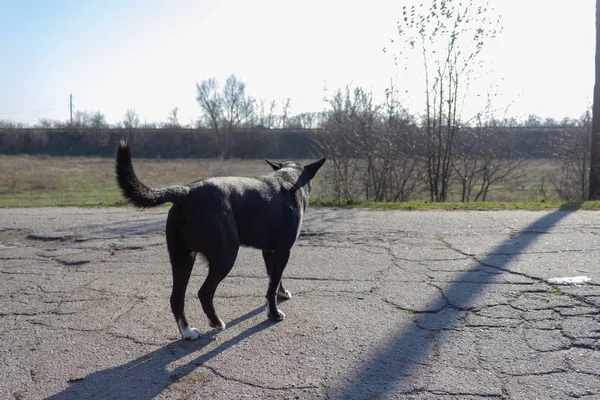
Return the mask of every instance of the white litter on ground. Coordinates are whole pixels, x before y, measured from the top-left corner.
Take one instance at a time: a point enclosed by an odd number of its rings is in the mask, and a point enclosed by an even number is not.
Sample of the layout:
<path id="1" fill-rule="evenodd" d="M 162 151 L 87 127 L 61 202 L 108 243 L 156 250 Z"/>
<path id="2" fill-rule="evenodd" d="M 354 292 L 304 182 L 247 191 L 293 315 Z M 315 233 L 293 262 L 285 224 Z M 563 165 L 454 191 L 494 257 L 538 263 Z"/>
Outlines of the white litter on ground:
<path id="1" fill-rule="evenodd" d="M 586 276 L 575 276 L 573 277 L 561 277 L 551 278 L 546 281 L 550 284 L 568 285 L 571 284 L 573 285 L 582 284 L 586 282 L 591 280 L 592 279 Z"/>

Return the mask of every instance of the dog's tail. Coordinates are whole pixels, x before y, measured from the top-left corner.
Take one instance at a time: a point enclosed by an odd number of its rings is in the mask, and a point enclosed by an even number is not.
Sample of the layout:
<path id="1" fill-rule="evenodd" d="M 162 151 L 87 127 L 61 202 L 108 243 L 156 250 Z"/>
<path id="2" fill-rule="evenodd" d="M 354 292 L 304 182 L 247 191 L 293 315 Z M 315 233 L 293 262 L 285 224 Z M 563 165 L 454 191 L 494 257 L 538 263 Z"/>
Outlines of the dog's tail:
<path id="1" fill-rule="evenodd" d="M 150 187 L 142 183 L 135 174 L 131 160 L 130 148 L 126 142 L 122 140 L 117 146 L 116 163 L 116 176 L 118 184 L 125 198 L 137 207 L 147 208 L 157 206 L 168 202 L 177 203 L 189 192 L 189 188 L 185 186 L 175 186 L 158 189 Z"/>

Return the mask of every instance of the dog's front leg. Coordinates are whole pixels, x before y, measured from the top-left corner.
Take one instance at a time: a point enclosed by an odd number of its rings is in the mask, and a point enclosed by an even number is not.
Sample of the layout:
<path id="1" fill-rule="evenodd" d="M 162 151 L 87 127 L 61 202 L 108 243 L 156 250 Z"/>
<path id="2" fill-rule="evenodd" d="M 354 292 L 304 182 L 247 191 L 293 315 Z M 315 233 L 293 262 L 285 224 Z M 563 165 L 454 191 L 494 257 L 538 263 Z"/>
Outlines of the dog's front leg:
<path id="1" fill-rule="evenodd" d="M 269 275 L 269 283 L 266 298 L 266 303 L 268 318 L 275 321 L 280 321 L 285 318 L 285 314 L 278 310 L 276 301 L 278 288 L 279 288 L 283 272 L 289 259 L 290 251 L 289 249 L 276 249 L 273 253 L 272 263 L 268 269 Z"/>

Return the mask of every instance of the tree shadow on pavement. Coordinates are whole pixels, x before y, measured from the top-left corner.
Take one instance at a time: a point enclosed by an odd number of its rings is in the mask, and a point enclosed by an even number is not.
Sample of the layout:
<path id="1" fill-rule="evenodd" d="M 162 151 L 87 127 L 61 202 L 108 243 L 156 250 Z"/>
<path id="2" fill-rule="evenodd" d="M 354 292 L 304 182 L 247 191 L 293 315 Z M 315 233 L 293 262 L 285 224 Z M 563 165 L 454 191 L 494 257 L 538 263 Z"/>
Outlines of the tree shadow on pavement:
<path id="1" fill-rule="evenodd" d="M 397 397 L 399 393 L 408 393 L 416 391 L 422 384 L 414 379 L 418 373 L 430 363 L 428 359 L 437 340 L 443 340 L 444 332 L 455 324 L 462 310 L 469 308 L 473 301 L 479 297 L 497 277 L 497 274 L 480 274 L 480 266 L 493 264 L 499 273 L 509 270 L 511 262 L 560 221 L 577 209 L 573 208 L 565 211 L 560 210 L 552 212 L 535 221 L 514 236 L 505 240 L 487 255 L 480 259 L 473 268 L 460 274 L 428 308 L 442 311 L 431 313 L 423 313 L 419 315 L 419 323 L 411 325 L 409 329 L 397 332 L 390 341 L 382 344 L 372 357 L 361 364 L 350 374 L 345 384 L 330 393 L 330 399 L 372 399 L 382 397 Z M 503 254 L 502 262 L 498 265 L 498 257 L 493 260 L 494 254 Z M 448 306 L 448 299 L 452 299 L 452 306 Z"/>
<path id="2" fill-rule="evenodd" d="M 94 372 L 80 380 L 70 381 L 71 385 L 64 390 L 47 398 L 52 400 L 97 399 L 122 399 L 129 398 L 145 400 L 154 398 L 162 392 L 172 383 L 184 377 L 208 361 L 251 336 L 272 326 L 273 322 L 266 320 L 255 325 L 187 363 L 168 371 L 168 365 L 195 352 L 200 351 L 214 342 L 217 331 L 209 331 L 195 341 L 178 340 L 127 363 L 122 365 Z M 261 306 L 229 322 L 228 327 L 230 328 L 241 322 L 258 315 L 264 311 L 264 307 Z"/>

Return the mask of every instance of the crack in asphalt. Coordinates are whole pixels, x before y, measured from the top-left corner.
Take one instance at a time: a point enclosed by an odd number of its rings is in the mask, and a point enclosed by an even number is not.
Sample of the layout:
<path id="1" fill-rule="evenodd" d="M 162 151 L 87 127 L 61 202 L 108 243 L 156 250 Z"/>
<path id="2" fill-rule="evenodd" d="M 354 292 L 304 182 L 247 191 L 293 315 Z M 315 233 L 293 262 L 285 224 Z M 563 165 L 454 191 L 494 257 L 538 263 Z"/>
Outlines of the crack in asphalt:
<path id="1" fill-rule="evenodd" d="M 205 364 L 203 364 L 199 367 L 209 371 L 220 378 L 225 380 L 234 382 L 238 383 L 255 388 L 276 391 L 298 390 L 319 389 L 319 386 L 311 385 L 294 385 L 276 386 L 264 385 L 233 377 L 229 376 L 218 371 L 218 369 Z"/>

